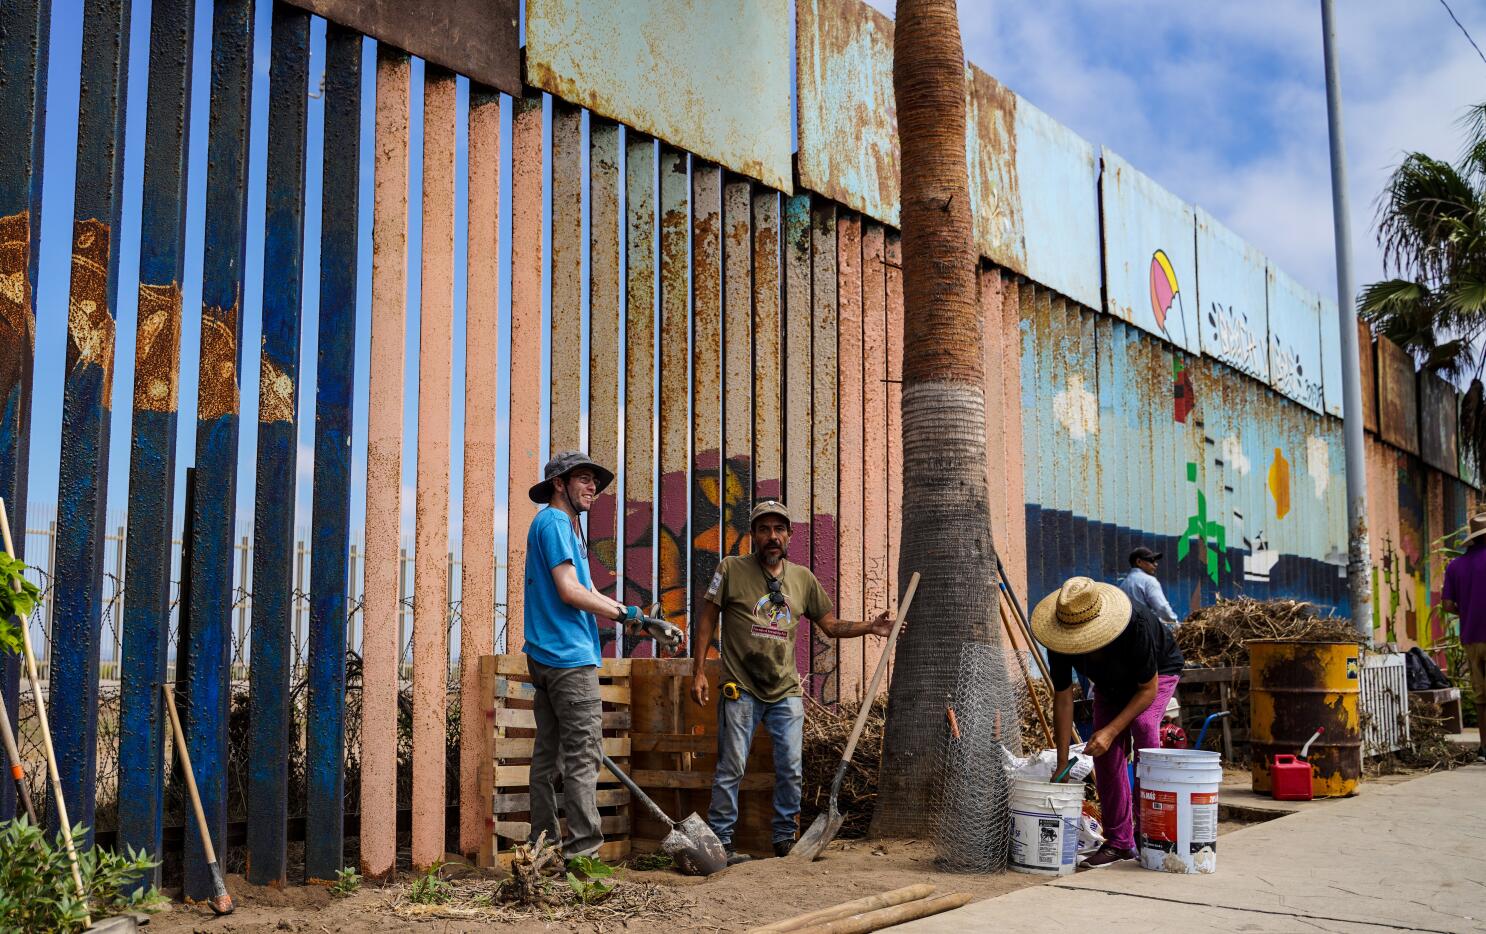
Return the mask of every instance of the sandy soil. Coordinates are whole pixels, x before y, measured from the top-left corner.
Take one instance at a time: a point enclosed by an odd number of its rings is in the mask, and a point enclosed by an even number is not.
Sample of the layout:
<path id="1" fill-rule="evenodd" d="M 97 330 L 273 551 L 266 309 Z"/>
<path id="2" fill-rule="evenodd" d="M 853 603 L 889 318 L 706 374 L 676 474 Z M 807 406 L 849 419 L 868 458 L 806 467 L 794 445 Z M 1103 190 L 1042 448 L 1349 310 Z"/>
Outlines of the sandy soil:
<path id="1" fill-rule="evenodd" d="M 404 887 L 366 888 L 352 896 L 334 900 L 325 888 L 296 886 L 280 890 L 247 885 L 240 876 L 229 876 L 228 885 L 237 907 L 233 915 L 215 919 L 204 906 L 176 905 L 154 916 L 146 930 L 160 934 L 168 932 L 293 932 L 347 934 L 375 931 L 412 930 L 455 934 L 495 929 L 520 934 L 565 930 L 631 930 L 693 932 L 733 932 L 865 896 L 921 882 L 936 884 L 940 893 L 971 892 L 978 900 L 1044 881 L 1045 877 L 1009 873 L 988 876 L 954 875 L 934 871 L 931 847 L 923 842 L 837 841 L 820 860 L 806 865 L 792 860 L 765 859 L 743 864 L 706 879 L 684 877 L 670 871 L 623 871 L 623 879 L 660 886 L 683 906 L 672 915 L 646 914 L 621 925 L 616 918 L 578 924 L 527 919 L 495 923 L 437 917 L 405 917 L 394 904 Z"/>
<path id="2" fill-rule="evenodd" d="M 400 898 L 407 884 L 367 888 L 347 898 L 334 898 L 321 886 L 292 886 L 283 890 L 248 885 L 239 874 L 227 879 L 237 910 L 229 917 L 215 919 L 204 906 L 175 905 L 154 916 L 147 930 L 155 934 L 291 932 L 338 934 L 406 930 L 459 934 L 493 929 L 518 934 L 558 931 L 637 930 L 687 932 L 735 932 L 857 898 L 923 882 L 936 884 L 939 893 L 970 892 L 978 900 L 1048 881 L 1043 877 L 1009 872 L 997 875 L 958 875 L 934 871 L 932 848 L 926 842 L 849 840 L 835 842 L 820 861 L 804 864 L 791 860 L 764 859 L 742 864 L 706 879 L 682 876 L 669 870 L 651 871 L 622 870 L 621 879 L 658 888 L 667 898 L 656 896 L 657 909 L 627 919 L 612 915 L 592 921 L 447 917 L 436 908 L 421 917 Z M 453 870 L 451 884 L 457 887 L 479 877 L 474 870 Z M 1222 835 L 1249 824 L 1223 820 L 1218 827 Z"/>

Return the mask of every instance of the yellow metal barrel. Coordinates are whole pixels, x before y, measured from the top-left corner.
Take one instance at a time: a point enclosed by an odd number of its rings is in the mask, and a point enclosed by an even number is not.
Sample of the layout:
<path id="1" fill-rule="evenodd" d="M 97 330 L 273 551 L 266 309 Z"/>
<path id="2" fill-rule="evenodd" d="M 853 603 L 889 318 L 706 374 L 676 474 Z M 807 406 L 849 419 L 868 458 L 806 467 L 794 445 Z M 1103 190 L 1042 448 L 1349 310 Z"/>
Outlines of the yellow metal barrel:
<path id="1" fill-rule="evenodd" d="M 1272 788 L 1270 766 L 1276 754 L 1298 754 L 1308 738 L 1319 728 L 1325 731 L 1309 749 L 1313 794 L 1318 797 L 1338 797 L 1356 795 L 1362 769 L 1362 746 L 1360 708 L 1361 648 L 1360 643 L 1276 640 L 1249 641 L 1251 704 L 1250 732 L 1252 787 L 1256 793 L 1269 794 Z"/>

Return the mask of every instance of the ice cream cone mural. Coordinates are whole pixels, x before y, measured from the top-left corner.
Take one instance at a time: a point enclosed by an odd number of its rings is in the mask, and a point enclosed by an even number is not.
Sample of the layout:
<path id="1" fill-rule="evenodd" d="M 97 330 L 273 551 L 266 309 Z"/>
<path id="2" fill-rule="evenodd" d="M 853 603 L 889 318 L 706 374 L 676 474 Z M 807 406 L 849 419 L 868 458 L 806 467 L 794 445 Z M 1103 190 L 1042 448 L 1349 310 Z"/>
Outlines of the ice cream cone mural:
<path id="1" fill-rule="evenodd" d="M 1182 310 L 1179 284 L 1172 264 L 1164 250 L 1157 249 L 1153 255 L 1150 268 L 1150 287 L 1152 310 L 1158 327 L 1170 338 L 1171 332 L 1166 323 L 1173 305 L 1176 304 L 1176 314 L 1181 322 L 1185 339 L 1185 319 Z"/>

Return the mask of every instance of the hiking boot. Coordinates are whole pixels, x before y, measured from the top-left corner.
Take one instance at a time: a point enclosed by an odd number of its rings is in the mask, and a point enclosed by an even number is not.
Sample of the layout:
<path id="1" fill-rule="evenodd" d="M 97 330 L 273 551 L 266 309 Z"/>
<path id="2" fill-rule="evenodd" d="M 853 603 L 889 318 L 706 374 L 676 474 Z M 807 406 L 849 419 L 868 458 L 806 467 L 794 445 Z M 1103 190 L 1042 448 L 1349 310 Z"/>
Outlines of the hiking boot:
<path id="1" fill-rule="evenodd" d="M 1480 761 L 1486 762 L 1486 745 L 1479 748 L 1477 754 L 1476 759 Z"/>
<path id="2" fill-rule="evenodd" d="M 1134 860 L 1138 855 L 1135 850 L 1117 848 L 1106 843 L 1099 848 L 1096 852 L 1084 858 L 1080 864 L 1080 868 L 1100 868 L 1123 861 Z"/>
<path id="3" fill-rule="evenodd" d="M 774 853 L 777 858 L 782 858 L 788 856 L 795 844 L 795 840 L 790 838 L 773 841 L 773 847 Z"/>
<path id="4" fill-rule="evenodd" d="M 750 861 L 752 857 L 747 854 L 738 853 L 731 844 L 724 844 L 724 851 L 726 858 L 726 865 L 730 867 L 746 862 Z"/>

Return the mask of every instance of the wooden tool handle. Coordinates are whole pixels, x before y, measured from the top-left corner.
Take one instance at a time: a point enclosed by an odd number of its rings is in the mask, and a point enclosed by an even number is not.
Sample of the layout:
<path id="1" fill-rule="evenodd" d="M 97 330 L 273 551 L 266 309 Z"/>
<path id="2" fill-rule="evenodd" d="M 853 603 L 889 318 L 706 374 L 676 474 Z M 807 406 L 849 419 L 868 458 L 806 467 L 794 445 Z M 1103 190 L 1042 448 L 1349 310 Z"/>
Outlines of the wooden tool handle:
<path id="1" fill-rule="evenodd" d="M 848 762 L 851 758 L 871 710 L 895 647 L 896 641 L 914 596 L 920 577 L 919 572 L 914 572 L 910 581 L 893 626 L 888 638 L 888 642 L 879 661 L 858 714 L 853 731 L 843 752 L 842 763 Z"/>
<path id="2" fill-rule="evenodd" d="M 217 859 L 210 836 L 209 828 L 201 802 L 182 728 L 180 722 L 172 686 L 167 682 L 162 685 L 177 750 L 183 769 L 189 794 L 199 828 L 204 854 L 208 863 L 215 863 Z"/>

